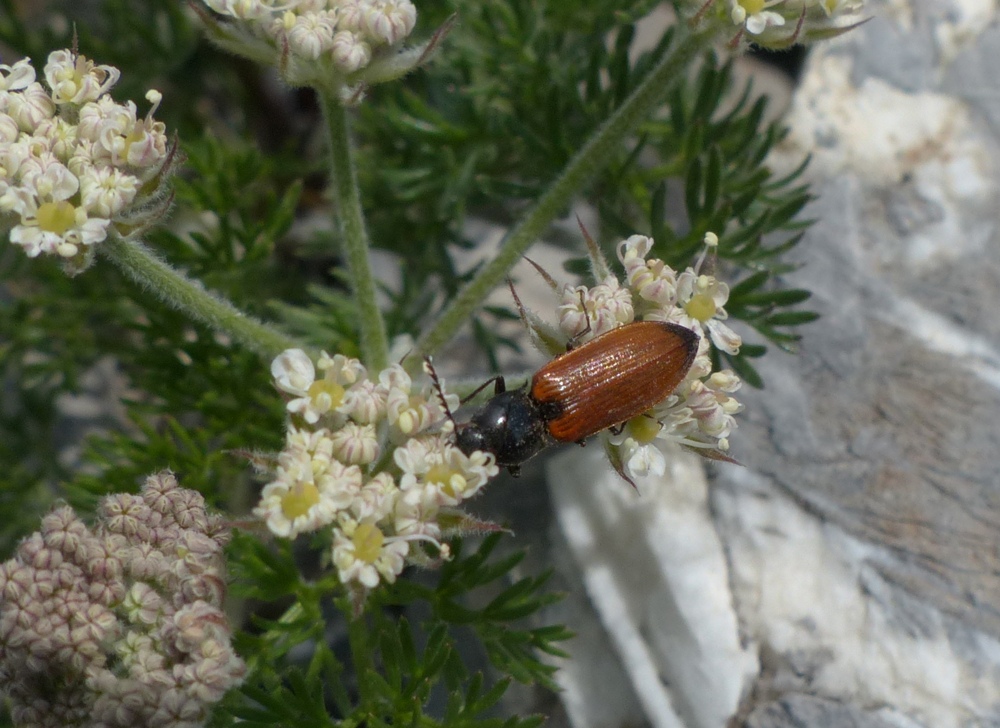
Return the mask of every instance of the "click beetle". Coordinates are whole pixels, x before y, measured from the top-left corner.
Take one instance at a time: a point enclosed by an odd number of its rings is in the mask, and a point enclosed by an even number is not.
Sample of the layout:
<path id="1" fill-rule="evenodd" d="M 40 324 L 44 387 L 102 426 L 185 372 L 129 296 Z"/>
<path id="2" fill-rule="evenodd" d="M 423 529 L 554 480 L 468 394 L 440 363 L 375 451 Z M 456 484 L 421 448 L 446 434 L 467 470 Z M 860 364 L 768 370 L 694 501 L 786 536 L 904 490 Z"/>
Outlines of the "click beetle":
<path id="1" fill-rule="evenodd" d="M 673 322 L 638 321 L 615 328 L 559 355 L 540 368 L 524 388 L 506 391 L 503 376 L 495 377 L 495 396 L 475 413 L 467 423 L 455 424 L 455 443 L 466 454 L 479 450 L 493 453 L 497 463 L 516 475 L 519 465 L 549 445 L 561 442 L 583 442 L 586 438 L 634 418 L 667 398 L 685 377 L 695 359 L 700 338 L 694 331 Z"/>

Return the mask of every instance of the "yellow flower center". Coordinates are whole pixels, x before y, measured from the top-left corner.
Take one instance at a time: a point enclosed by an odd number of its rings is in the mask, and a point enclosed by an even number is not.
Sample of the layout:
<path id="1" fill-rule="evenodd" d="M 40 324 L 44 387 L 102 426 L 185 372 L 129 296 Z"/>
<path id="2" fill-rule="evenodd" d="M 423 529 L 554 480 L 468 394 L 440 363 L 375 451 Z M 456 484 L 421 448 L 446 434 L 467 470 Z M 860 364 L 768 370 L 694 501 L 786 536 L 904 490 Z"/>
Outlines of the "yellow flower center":
<path id="1" fill-rule="evenodd" d="M 344 387 L 331 380 L 321 379 L 313 382 L 308 390 L 309 397 L 314 401 L 320 396 L 324 394 L 329 396 L 331 402 L 330 409 L 335 409 L 342 404 L 345 392 Z"/>
<path id="2" fill-rule="evenodd" d="M 44 231 L 54 233 L 61 236 L 65 234 L 68 229 L 74 225 L 76 208 L 70 203 L 65 201 L 43 203 L 38 209 L 36 217 L 39 227 Z"/>
<path id="3" fill-rule="evenodd" d="M 358 525 L 353 533 L 352 540 L 355 550 L 355 555 L 358 560 L 371 564 L 378 558 L 385 540 L 384 534 L 373 524 L 365 522 Z"/>
<path id="4" fill-rule="evenodd" d="M 282 511 L 287 518 L 292 519 L 306 514 L 314 506 L 319 503 L 320 496 L 317 486 L 312 483 L 296 483 L 281 499 Z"/>
<path id="5" fill-rule="evenodd" d="M 716 314 L 717 308 L 713 298 L 705 293 L 697 293 L 685 305 L 685 310 L 688 315 L 697 320 L 703 323 L 709 320 Z"/>
<path id="6" fill-rule="evenodd" d="M 425 476 L 426 482 L 437 483 L 445 483 L 449 482 L 452 470 L 442 463 L 438 463 L 430 467 Z"/>
<path id="7" fill-rule="evenodd" d="M 766 5 L 766 0 L 738 0 L 739 4 L 745 9 L 748 15 L 753 15 L 763 10 Z"/>
<path id="8" fill-rule="evenodd" d="M 445 464 L 441 463 L 432 466 L 425 475 L 426 482 L 440 484 L 442 492 L 451 497 L 455 497 L 460 494 L 456 492 L 456 485 L 458 485 L 460 490 L 464 490 L 465 479 L 459 474 L 450 468 Z"/>
<path id="9" fill-rule="evenodd" d="M 146 136 L 144 128 L 141 123 L 137 123 L 125 138 L 125 145 L 124 149 L 126 158 L 131 146 L 136 143 L 142 141 Z"/>
<path id="10" fill-rule="evenodd" d="M 660 431 L 662 426 L 655 418 L 641 415 L 629 421 L 629 432 L 633 438 L 639 443 L 644 445 L 652 442 Z"/>

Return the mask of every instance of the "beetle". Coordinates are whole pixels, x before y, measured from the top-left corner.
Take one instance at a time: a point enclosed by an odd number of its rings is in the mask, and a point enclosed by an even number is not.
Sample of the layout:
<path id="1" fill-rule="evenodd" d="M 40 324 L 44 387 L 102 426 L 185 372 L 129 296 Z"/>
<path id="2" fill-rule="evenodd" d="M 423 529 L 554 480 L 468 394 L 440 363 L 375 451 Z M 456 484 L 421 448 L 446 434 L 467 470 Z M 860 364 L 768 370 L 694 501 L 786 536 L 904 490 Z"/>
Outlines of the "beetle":
<path id="1" fill-rule="evenodd" d="M 495 377 L 495 395 L 463 424 L 455 423 L 455 445 L 467 455 L 477 450 L 493 453 L 497 463 L 516 475 L 521 464 L 549 445 L 561 442 L 576 442 L 582 445 L 586 438 L 636 417 L 668 397 L 686 376 L 696 356 L 700 338 L 694 331 L 673 322 L 638 321 L 610 330 L 554 358 L 537 371 L 525 387 L 507 392 L 503 376 Z M 436 386 L 438 377 L 430 370 Z"/>

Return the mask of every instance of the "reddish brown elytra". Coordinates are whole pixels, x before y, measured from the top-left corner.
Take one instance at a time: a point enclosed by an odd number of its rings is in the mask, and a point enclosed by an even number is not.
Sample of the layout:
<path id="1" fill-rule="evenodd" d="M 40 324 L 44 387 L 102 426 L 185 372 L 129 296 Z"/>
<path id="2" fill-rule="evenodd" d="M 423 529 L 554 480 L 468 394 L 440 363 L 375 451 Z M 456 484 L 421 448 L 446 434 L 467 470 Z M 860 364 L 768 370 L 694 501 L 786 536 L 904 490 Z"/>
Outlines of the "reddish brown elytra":
<path id="1" fill-rule="evenodd" d="M 456 445 L 467 454 L 479 450 L 493 453 L 498 464 L 516 473 L 519 465 L 548 445 L 558 442 L 581 442 L 589 436 L 638 416 L 670 395 L 685 377 L 697 354 L 699 335 L 681 325 L 663 322 L 634 322 L 609 331 L 553 359 L 536 372 L 526 389 L 506 392 L 503 377 L 496 377 L 495 396 L 472 416 L 468 423 L 456 425 Z"/>
<path id="2" fill-rule="evenodd" d="M 547 422 L 548 433 L 558 442 L 576 442 L 638 416 L 668 397 L 685 377 L 697 353 L 699 338 L 692 330 L 676 324 L 647 321 L 621 326 L 555 358 L 536 372 L 531 382 L 530 396 L 544 408 L 547 404 L 558 409 L 559 415 Z"/>

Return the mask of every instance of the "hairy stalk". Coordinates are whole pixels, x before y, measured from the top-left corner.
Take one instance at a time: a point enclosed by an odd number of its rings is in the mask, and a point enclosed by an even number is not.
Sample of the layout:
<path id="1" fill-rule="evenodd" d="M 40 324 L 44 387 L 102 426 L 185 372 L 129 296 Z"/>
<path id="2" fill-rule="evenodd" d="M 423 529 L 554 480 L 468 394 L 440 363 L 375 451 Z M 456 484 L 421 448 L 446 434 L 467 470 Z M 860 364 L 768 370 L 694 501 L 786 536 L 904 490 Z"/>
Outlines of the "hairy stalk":
<path id="1" fill-rule="evenodd" d="M 266 358 L 271 358 L 286 349 L 301 346 L 294 339 L 243 313 L 221 296 L 204 288 L 201 283 L 188 278 L 170 266 L 139 241 L 126 241 L 114 234 L 109 234 L 108 238 L 97 247 L 98 251 L 115 265 L 130 279 L 151 292 L 164 303 L 219 332 L 224 333 L 240 344 Z"/>
<path id="2" fill-rule="evenodd" d="M 453 336 L 492 290 L 503 281 L 508 272 L 548 227 L 556 216 L 567 207 L 572 199 L 615 155 L 616 149 L 628 135 L 650 116 L 665 98 L 675 82 L 681 78 L 694 55 L 707 47 L 713 31 L 688 32 L 678 26 L 679 41 L 659 62 L 616 112 L 606 120 L 570 161 L 555 181 L 518 223 L 507 234 L 496 257 L 487 263 L 450 303 L 436 322 L 418 341 L 415 350 L 421 354 L 432 354 Z"/>
<path id="3" fill-rule="evenodd" d="M 334 92 L 320 91 L 319 96 L 329 134 L 330 166 L 346 260 L 360 319 L 360 346 L 364 363 L 373 371 L 384 369 L 388 364 L 388 345 L 384 322 L 377 304 L 376 286 L 369 259 L 369 241 L 354 168 L 346 109 L 338 101 Z"/>

